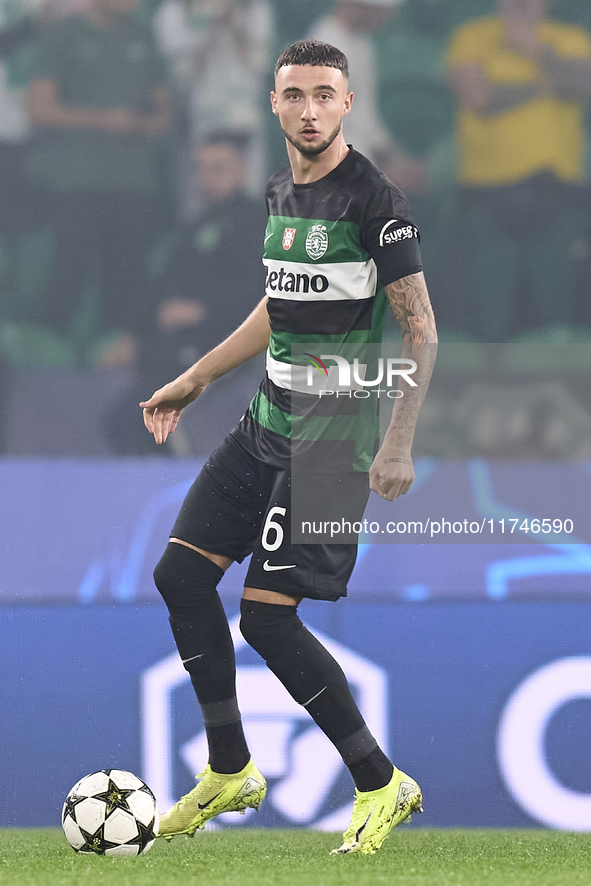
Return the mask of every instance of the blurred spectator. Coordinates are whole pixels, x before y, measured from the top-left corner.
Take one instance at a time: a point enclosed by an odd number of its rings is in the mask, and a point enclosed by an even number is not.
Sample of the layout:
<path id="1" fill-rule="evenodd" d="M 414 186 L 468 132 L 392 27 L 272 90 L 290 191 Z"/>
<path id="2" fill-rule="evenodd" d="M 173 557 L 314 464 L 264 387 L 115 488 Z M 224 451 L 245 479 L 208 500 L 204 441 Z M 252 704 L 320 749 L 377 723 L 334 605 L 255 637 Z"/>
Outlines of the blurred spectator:
<path id="1" fill-rule="evenodd" d="M 254 198 L 246 193 L 249 133 L 214 131 L 197 147 L 195 161 L 204 206 L 199 215 L 181 227 L 174 247 L 160 274 L 155 288 L 164 296 L 158 306 L 150 333 L 144 339 L 138 355 L 137 383 L 106 417 L 107 434 L 114 451 L 119 454 L 155 454 L 159 449 L 144 429 L 142 415 L 136 404 L 162 385 L 168 377 L 179 374 L 226 337 L 242 322 L 264 295 L 264 268 L 261 260 L 263 239 L 267 218 L 263 198 Z M 170 453 L 172 449 L 167 444 L 162 451 Z"/>
<path id="2" fill-rule="evenodd" d="M 375 162 L 401 190 L 410 193 L 423 193 L 427 187 L 427 166 L 424 160 L 411 156 L 398 145 L 385 126 L 378 109 L 379 82 L 375 51 L 371 35 L 383 28 L 395 10 L 405 0 L 339 0 L 333 12 L 317 21 L 312 27 L 308 36 L 337 46 L 347 56 L 352 74 L 349 86 L 354 93 L 353 109 L 345 121 L 345 135 L 348 142 Z"/>
<path id="3" fill-rule="evenodd" d="M 459 181 L 463 190 L 462 247 L 473 277 L 465 283 L 465 312 L 474 311 L 470 327 L 484 341 L 503 341 L 515 334 L 520 322 L 541 327 L 576 322 L 574 303 L 581 241 L 579 207 L 583 191 L 586 138 L 584 124 L 585 101 L 591 93 L 591 37 L 583 28 L 551 21 L 547 16 L 550 0 L 498 0 L 498 15 L 469 22 L 455 31 L 449 51 L 450 80 L 458 99 Z M 530 314 L 523 317 L 524 296 L 530 297 Z"/>
<path id="4" fill-rule="evenodd" d="M 428 185 L 423 193 L 413 195 L 413 212 L 421 233 L 421 251 L 425 269 L 433 289 L 433 306 L 441 324 L 444 314 L 441 310 L 440 297 L 454 280 L 449 260 L 450 234 L 457 227 L 458 209 L 458 191 L 456 179 L 455 97 L 449 86 L 446 62 L 449 33 L 454 28 L 458 12 L 458 0 L 413 0 L 401 4 L 381 31 L 375 34 L 373 40 L 376 49 L 380 83 L 380 111 L 389 131 L 395 133 L 398 146 L 413 157 L 425 159 Z M 392 323 L 388 321 L 391 335 L 399 335 L 396 322 Z M 473 6 L 483 0 L 471 0 Z"/>
<path id="5" fill-rule="evenodd" d="M 26 106 L 26 86 L 31 68 L 31 51 L 35 27 L 34 18 L 38 13 L 41 0 L 15 0 L 15 2 L 0 4 L 0 283 L 4 295 L 0 319 L 15 319 L 18 314 L 18 293 L 19 286 L 16 257 L 20 238 L 30 227 L 34 213 L 31 204 L 31 192 L 27 185 L 25 170 L 25 149 L 30 133 L 29 121 Z"/>
<path id="6" fill-rule="evenodd" d="M 199 328 L 195 338 L 201 354 L 210 349 L 231 333 L 256 305 L 264 293 L 264 269 L 261 261 L 262 243 L 267 220 L 263 197 L 254 198 L 247 194 L 247 160 L 249 145 L 248 133 L 219 130 L 210 134 L 198 145 L 195 160 L 203 208 L 196 218 L 182 227 L 178 242 L 168 266 L 165 287 L 168 300 L 196 300 Z"/>
<path id="7" fill-rule="evenodd" d="M 161 50 L 169 62 L 177 89 L 186 110 L 189 146 L 220 128 L 245 131 L 250 134 L 247 189 L 252 194 L 262 193 L 267 172 L 266 166 L 265 123 L 262 100 L 272 47 L 273 31 L 272 7 L 269 0 L 163 0 L 154 17 L 155 32 Z"/>
<path id="8" fill-rule="evenodd" d="M 32 165 L 40 183 L 44 185 L 55 242 L 54 268 L 42 314 L 43 323 L 61 333 L 71 336 L 86 311 L 98 300 L 97 329 L 126 334 L 106 358 L 112 362 L 129 362 L 133 355 L 133 338 L 143 331 L 146 314 L 145 256 L 159 222 L 158 139 L 169 127 L 169 106 L 165 70 L 149 32 L 132 14 L 140 0 L 91 0 L 83 14 L 73 15 L 40 28 L 36 50 L 36 65 L 29 96 L 30 115 L 36 128 Z"/>

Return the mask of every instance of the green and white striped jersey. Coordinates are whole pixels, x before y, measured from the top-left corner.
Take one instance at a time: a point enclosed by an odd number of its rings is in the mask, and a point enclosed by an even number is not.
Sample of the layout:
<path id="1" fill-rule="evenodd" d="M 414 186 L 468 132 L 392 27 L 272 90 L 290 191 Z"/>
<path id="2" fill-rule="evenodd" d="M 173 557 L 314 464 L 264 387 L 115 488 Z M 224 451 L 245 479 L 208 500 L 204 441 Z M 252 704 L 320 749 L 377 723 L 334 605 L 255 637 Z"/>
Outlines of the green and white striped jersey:
<path id="1" fill-rule="evenodd" d="M 247 412 L 233 434 L 252 454 L 277 467 L 290 468 L 292 457 L 311 470 L 336 472 L 368 470 L 373 458 L 377 436 L 377 400 L 319 396 L 306 392 L 307 367 L 321 354 L 358 354 L 364 345 L 380 344 L 386 300 L 380 287 L 422 269 L 418 232 L 403 194 L 368 160 L 352 148 L 341 164 L 317 182 L 295 185 L 290 167 L 272 176 L 267 187 L 268 223 L 265 236 L 263 261 L 267 269 L 266 286 L 271 332 L 264 379 Z"/>

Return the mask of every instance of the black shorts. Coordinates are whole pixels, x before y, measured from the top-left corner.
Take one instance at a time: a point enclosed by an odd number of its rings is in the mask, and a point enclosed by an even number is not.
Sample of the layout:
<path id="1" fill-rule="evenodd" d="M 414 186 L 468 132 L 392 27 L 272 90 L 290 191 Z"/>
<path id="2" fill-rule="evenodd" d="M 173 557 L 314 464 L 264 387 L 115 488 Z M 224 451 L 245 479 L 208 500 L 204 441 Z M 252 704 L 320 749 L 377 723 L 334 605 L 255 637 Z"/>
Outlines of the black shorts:
<path id="1" fill-rule="evenodd" d="M 245 581 L 245 586 L 273 591 L 291 596 L 332 601 L 346 595 L 348 582 L 357 557 L 357 542 L 291 544 L 291 473 L 271 466 L 252 456 L 230 434 L 208 460 L 186 496 L 170 536 L 207 551 L 241 562 L 252 552 L 252 557 Z M 347 517 L 354 521 L 361 520 L 369 493 L 367 474 L 344 475 L 315 474 L 313 484 L 305 483 L 312 515 L 318 516 L 331 488 L 339 487 L 341 500 L 347 500 Z"/>

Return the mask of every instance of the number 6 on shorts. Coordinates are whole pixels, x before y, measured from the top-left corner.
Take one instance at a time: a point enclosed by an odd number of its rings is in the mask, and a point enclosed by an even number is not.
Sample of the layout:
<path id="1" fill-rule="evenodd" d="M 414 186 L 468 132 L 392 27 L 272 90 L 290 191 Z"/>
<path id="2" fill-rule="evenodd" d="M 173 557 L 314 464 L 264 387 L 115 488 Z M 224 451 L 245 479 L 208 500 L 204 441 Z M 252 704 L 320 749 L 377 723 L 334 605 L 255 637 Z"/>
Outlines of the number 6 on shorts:
<path id="1" fill-rule="evenodd" d="M 269 511 L 262 531 L 261 544 L 266 551 L 272 552 L 277 550 L 282 544 L 284 536 L 283 526 L 272 518 L 277 514 L 285 516 L 287 509 L 279 506 L 273 506 Z M 268 541 L 268 534 L 272 529 L 275 533 L 275 539 L 271 542 Z"/>

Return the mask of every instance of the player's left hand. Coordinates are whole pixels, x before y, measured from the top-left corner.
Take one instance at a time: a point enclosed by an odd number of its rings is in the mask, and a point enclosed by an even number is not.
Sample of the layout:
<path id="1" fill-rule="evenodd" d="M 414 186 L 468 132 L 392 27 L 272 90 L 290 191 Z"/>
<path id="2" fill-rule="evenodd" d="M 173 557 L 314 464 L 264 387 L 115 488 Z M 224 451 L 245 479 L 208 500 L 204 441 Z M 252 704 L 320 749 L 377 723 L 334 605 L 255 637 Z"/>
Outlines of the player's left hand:
<path id="1" fill-rule="evenodd" d="M 411 456 L 400 456 L 381 449 L 376 456 L 370 468 L 369 475 L 370 489 L 377 493 L 380 497 L 388 501 L 392 501 L 399 496 L 407 493 L 416 477 Z"/>

